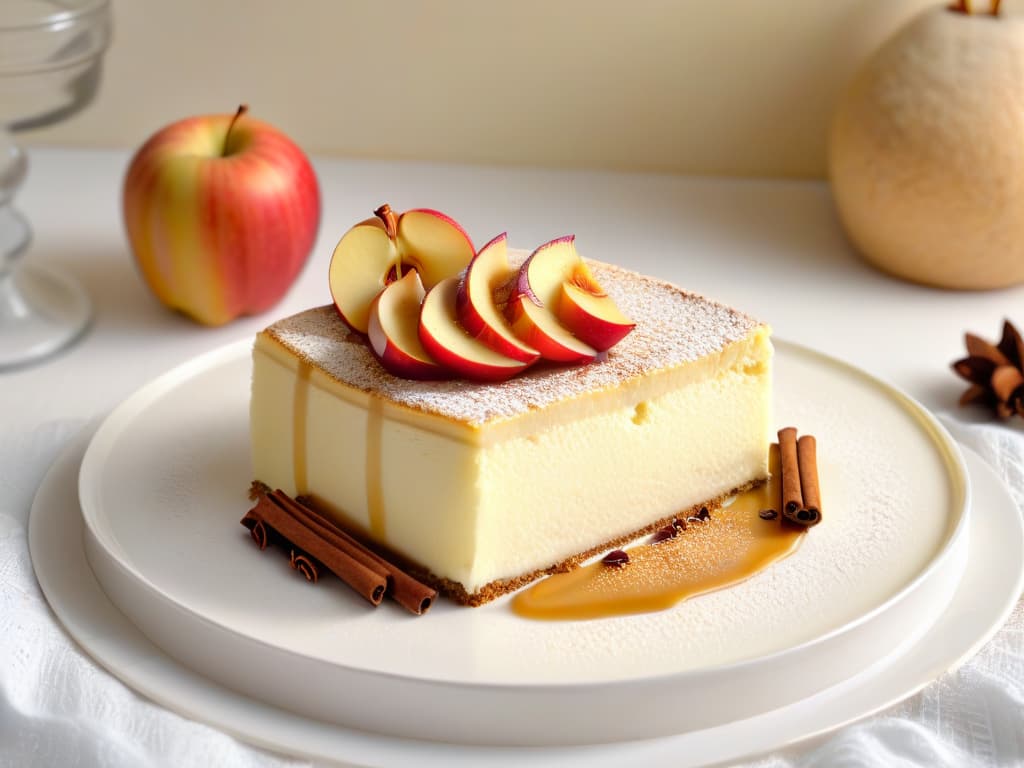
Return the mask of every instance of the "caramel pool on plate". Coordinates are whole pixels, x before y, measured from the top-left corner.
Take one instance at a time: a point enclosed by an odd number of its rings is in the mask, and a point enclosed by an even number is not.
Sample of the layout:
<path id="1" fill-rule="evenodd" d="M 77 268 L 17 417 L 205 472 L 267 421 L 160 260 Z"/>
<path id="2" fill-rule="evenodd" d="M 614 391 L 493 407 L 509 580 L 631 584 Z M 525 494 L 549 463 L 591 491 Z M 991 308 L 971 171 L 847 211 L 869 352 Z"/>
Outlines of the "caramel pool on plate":
<path id="1" fill-rule="evenodd" d="M 759 514 L 766 509 L 780 510 L 781 480 L 778 447 L 773 445 L 770 455 L 770 480 L 758 488 L 742 493 L 726 506 L 712 510 L 710 518 L 698 522 L 693 517 L 675 537 L 631 547 L 628 551 L 629 561 L 624 567 L 597 562 L 570 572 L 549 577 L 516 596 L 512 602 L 512 609 L 521 616 L 534 619 L 563 620 L 599 618 L 661 610 L 688 598 L 738 583 L 749 578 L 795 551 L 806 530 L 785 521 L 778 514 L 772 519 L 765 519 Z"/>

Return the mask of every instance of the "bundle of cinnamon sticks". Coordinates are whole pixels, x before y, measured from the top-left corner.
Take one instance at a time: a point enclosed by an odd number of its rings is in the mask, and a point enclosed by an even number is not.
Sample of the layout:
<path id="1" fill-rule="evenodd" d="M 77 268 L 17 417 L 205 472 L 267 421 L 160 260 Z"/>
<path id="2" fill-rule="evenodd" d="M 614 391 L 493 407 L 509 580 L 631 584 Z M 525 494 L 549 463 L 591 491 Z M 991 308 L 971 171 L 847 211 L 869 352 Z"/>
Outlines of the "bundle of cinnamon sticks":
<path id="1" fill-rule="evenodd" d="M 811 435 L 804 435 L 797 438 L 797 428 L 788 427 L 778 431 L 781 464 L 782 486 L 782 516 L 791 522 L 806 527 L 816 525 L 822 521 L 821 503 L 816 454 L 816 439 Z"/>
<path id="2" fill-rule="evenodd" d="M 310 581 L 316 581 L 322 568 L 331 571 L 373 605 L 379 605 L 385 596 L 389 596 L 411 613 L 421 615 L 427 611 L 436 597 L 437 591 L 420 582 L 361 543 L 317 511 L 295 500 L 279 490 L 260 492 L 256 505 L 240 520 L 261 550 L 272 543 L 288 551 L 291 565 Z"/>

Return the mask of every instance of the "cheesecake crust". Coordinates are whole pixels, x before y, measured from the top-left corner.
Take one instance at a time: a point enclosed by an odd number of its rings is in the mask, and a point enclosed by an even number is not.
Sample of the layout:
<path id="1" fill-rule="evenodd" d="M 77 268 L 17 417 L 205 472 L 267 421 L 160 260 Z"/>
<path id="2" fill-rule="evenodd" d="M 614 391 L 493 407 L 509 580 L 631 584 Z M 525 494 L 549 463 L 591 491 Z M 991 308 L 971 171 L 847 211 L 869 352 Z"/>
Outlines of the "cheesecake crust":
<path id="1" fill-rule="evenodd" d="M 651 534 L 680 517 L 685 518 L 705 507 L 714 512 L 721 509 L 723 502 L 733 496 L 761 485 L 768 478 L 759 478 L 736 488 L 716 498 L 698 503 L 686 509 L 658 519 L 630 533 L 611 539 L 549 566 L 508 579 L 495 580 L 470 593 L 463 584 L 435 574 L 423 566 L 351 529 L 345 531 L 361 540 L 365 545 L 396 564 L 414 578 L 435 589 L 442 595 L 459 604 L 470 607 L 479 607 L 507 594 L 514 592 L 547 575 L 569 571 L 602 552 L 622 546 L 642 536 Z M 300 501 L 332 519 L 339 525 L 344 524 L 309 497 L 302 497 Z M 256 479 L 249 490 L 249 498 L 254 499 L 268 490 L 267 486 Z"/>

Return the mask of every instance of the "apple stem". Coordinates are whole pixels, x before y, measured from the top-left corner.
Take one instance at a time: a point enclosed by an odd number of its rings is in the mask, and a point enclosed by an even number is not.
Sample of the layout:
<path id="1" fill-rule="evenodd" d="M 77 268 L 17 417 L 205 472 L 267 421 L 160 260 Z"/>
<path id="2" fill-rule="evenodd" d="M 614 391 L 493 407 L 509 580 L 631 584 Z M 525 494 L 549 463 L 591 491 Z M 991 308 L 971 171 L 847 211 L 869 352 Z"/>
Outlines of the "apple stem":
<path id="1" fill-rule="evenodd" d="M 374 214 L 384 223 L 388 238 L 394 240 L 397 236 L 397 216 L 391 208 L 389 204 L 385 203 L 375 210 Z"/>
<path id="2" fill-rule="evenodd" d="M 384 203 L 373 212 L 384 224 L 387 235 L 393 246 L 397 236 L 397 230 L 398 218 L 388 203 Z M 396 280 L 402 278 L 402 268 L 400 257 L 395 263 L 394 269 L 395 269 Z"/>
<path id="3" fill-rule="evenodd" d="M 222 150 L 222 156 L 227 156 L 230 154 L 229 150 L 231 133 L 237 122 L 248 110 L 248 105 L 242 103 L 238 108 L 230 122 L 226 133 Z"/>

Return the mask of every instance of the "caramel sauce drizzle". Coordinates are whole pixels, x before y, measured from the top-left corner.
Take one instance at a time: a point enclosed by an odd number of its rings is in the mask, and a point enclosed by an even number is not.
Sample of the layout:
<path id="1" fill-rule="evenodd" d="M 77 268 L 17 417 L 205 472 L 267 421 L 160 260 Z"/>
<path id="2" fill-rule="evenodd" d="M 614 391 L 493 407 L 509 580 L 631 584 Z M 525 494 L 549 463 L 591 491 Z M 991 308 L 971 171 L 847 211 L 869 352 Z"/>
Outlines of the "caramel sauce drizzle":
<path id="1" fill-rule="evenodd" d="M 293 460 L 294 482 L 297 496 L 308 494 L 307 447 L 307 435 L 308 403 L 310 383 L 312 368 L 310 364 L 300 360 L 298 365 L 293 398 Z"/>
<path id="2" fill-rule="evenodd" d="M 663 610 L 683 600 L 744 581 L 795 551 L 807 530 L 784 520 L 780 513 L 768 521 L 758 514 L 766 508 L 781 512 L 782 494 L 779 449 L 773 444 L 769 459 L 770 479 L 759 487 L 738 495 L 731 504 L 711 510 L 710 519 L 700 522 L 691 518 L 686 527 L 675 536 L 653 544 L 647 543 L 628 548 L 629 562 L 624 566 L 606 565 L 599 561 L 572 571 L 548 577 L 516 596 L 512 602 L 512 611 L 525 618 L 551 620 L 593 619 Z"/>
<path id="3" fill-rule="evenodd" d="M 380 542 L 385 540 L 386 519 L 383 499 L 382 466 L 383 403 L 379 398 L 370 397 L 366 430 L 366 491 L 369 533 Z M 296 496 L 309 496 L 307 460 L 308 405 L 312 365 L 299 360 L 293 395 L 293 467 Z"/>
<path id="4" fill-rule="evenodd" d="M 383 497 L 382 472 L 382 450 L 383 404 L 381 398 L 371 397 L 369 401 L 366 431 L 366 490 L 369 532 L 378 541 L 385 541 L 386 518 Z"/>

